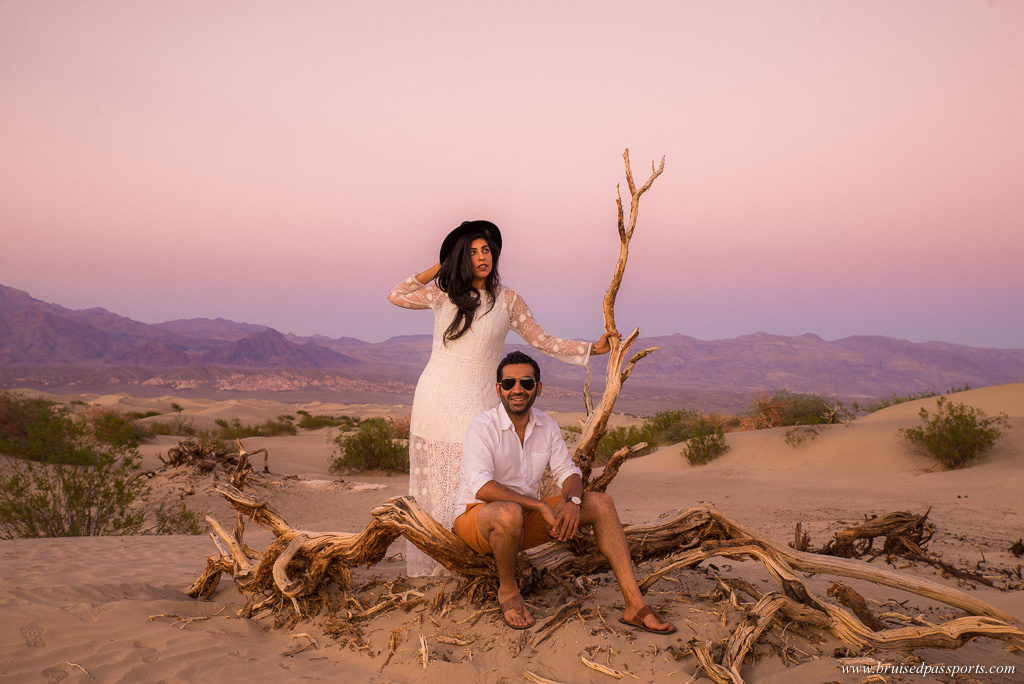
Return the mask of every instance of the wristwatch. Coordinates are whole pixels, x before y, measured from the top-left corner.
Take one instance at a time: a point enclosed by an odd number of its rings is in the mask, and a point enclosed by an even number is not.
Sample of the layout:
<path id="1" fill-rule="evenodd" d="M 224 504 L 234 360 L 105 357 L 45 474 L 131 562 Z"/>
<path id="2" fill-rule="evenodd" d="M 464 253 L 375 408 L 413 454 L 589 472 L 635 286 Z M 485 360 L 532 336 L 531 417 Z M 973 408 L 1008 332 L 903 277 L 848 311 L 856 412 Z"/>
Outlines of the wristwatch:
<path id="1" fill-rule="evenodd" d="M 565 499 L 566 502 L 570 502 L 576 505 L 581 505 L 582 501 L 580 497 L 574 496 L 572 496 Z"/>

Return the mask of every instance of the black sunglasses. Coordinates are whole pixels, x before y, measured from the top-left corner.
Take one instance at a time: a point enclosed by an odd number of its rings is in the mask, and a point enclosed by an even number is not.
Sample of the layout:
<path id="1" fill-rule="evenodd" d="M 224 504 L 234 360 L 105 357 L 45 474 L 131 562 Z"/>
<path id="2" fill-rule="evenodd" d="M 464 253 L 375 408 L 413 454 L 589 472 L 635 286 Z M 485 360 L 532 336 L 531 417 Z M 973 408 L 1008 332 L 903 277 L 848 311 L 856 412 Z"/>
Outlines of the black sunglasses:
<path id="1" fill-rule="evenodd" d="M 537 382 L 533 377 L 528 376 L 521 378 L 502 378 L 499 382 L 501 389 L 505 391 L 511 391 L 518 382 L 522 389 L 528 392 L 533 390 Z"/>

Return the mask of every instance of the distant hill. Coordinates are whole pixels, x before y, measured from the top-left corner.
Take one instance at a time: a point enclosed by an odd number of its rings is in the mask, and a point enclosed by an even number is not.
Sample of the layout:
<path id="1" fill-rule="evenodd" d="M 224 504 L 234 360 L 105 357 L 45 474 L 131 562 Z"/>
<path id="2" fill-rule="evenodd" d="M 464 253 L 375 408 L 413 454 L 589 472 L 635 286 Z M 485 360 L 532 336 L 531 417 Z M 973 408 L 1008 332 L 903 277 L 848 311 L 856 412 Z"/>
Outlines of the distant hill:
<path id="1" fill-rule="evenodd" d="M 218 341 L 235 341 L 252 334 L 268 330 L 268 326 L 245 323 L 239 323 L 221 318 L 212 319 L 202 318 L 194 318 L 192 319 L 181 319 L 155 324 L 151 327 L 179 336 Z"/>
<path id="2" fill-rule="evenodd" d="M 285 334 L 263 325 L 199 318 L 147 325 L 99 308 L 76 311 L 32 298 L 28 293 L 0 285 L 0 386 L 125 390 L 126 385 L 203 392 L 241 391 L 346 392 L 377 401 L 407 402 L 431 351 L 430 335 L 404 335 L 373 344 L 353 337 L 300 336 Z M 828 342 L 813 333 L 793 337 L 757 333 L 724 340 L 701 340 L 679 334 L 639 339 L 633 349 L 660 348 L 637 365 L 620 398 L 620 405 L 646 411 L 662 406 L 686 406 L 730 410 L 747 405 L 752 394 L 780 388 L 846 398 L 868 399 L 929 389 L 941 390 L 966 384 L 977 387 L 1024 380 L 1024 349 L 987 349 L 941 342 L 916 343 L 880 336 L 852 336 Z M 577 405 L 586 370 L 532 353 L 541 363 L 548 405 Z M 604 358 L 594 359 L 594 391 L 599 393 L 603 380 Z M 512 347 L 532 351 L 512 335 Z"/>
<path id="3" fill-rule="evenodd" d="M 69 317 L 56 314 L 42 308 L 26 308 L 12 311 L 0 311 L 0 364 L 69 364 L 99 358 L 122 347 L 114 336 Z"/>
<path id="4" fill-rule="evenodd" d="M 335 352 L 311 342 L 297 344 L 288 340 L 284 335 L 273 329 L 266 329 L 220 347 L 204 355 L 202 359 L 205 365 L 223 365 L 256 368 L 282 368 L 315 369 L 342 368 L 361 365 L 359 361 L 349 356 Z"/>
<path id="5" fill-rule="evenodd" d="M 179 348 L 173 347 L 162 341 L 157 340 L 145 343 L 127 352 L 110 359 L 108 363 L 115 365 L 131 366 L 146 368 L 170 368 L 187 366 L 191 364 L 191 359 L 187 353 Z"/>
<path id="6" fill-rule="evenodd" d="M 995 350 L 943 343 L 919 343 L 879 336 L 856 336 L 827 341 L 812 333 L 793 337 L 757 333 L 730 339 L 705 341 L 681 335 L 641 338 L 635 348 L 657 346 L 660 350 L 639 363 L 629 382 L 656 383 L 668 377 L 675 386 L 708 389 L 727 387 L 734 389 L 755 391 L 766 388 L 784 388 L 796 391 L 872 397 L 925 389 L 940 389 L 967 384 L 977 387 L 1024 380 L 1024 350 Z"/>
<path id="7" fill-rule="evenodd" d="M 72 310 L 35 299 L 23 291 L 0 285 L 0 366 L 90 365 L 96 363 L 158 369 L 205 364 L 258 368 L 336 369 L 357 366 L 360 361 L 309 341 L 294 342 L 269 327 L 218 319 L 189 319 L 149 325 L 100 309 Z"/>

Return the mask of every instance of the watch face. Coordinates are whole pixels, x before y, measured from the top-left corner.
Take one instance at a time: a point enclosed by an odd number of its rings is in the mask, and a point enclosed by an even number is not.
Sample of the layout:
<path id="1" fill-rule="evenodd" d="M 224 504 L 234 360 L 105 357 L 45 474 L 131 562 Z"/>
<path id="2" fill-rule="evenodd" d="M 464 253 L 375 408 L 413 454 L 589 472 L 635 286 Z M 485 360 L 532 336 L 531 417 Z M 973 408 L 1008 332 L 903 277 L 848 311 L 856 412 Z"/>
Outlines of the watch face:
<path id="1" fill-rule="evenodd" d="M 580 497 L 572 496 L 574 497 L 570 497 L 569 501 L 577 505 L 581 505 L 582 501 L 581 501 Z"/>

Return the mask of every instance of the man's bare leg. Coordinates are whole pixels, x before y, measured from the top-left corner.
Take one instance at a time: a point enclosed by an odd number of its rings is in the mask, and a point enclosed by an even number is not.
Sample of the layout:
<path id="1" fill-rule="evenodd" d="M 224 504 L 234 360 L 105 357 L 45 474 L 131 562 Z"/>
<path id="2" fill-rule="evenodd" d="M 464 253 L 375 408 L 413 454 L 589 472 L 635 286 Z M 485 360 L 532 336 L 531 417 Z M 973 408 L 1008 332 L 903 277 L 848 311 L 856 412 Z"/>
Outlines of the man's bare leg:
<path id="1" fill-rule="evenodd" d="M 627 542 L 611 496 L 601 492 L 585 492 L 582 498 L 580 517 L 581 524 L 593 524 L 599 549 L 608 560 L 622 592 L 625 603 L 624 618 L 630 622 L 634 622 L 639 611 L 647 605 L 636 580 Z M 659 630 L 667 630 L 673 623 L 660 620 L 656 615 L 650 614 L 644 617 L 643 624 L 650 629 Z"/>
<path id="2" fill-rule="evenodd" d="M 523 602 L 515 576 L 515 566 L 523 536 L 523 509 L 519 504 L 502 501 L 484 504 L 477 519 L 479 530 L 490 544 L 497 568 L 499 585 L 497 595 L 499 604 L 508 605 L 511 600 L 513 605 L 504 612 L 504 618 L 511 626 L 521 628 L 529 627 L 535 622 Z"/>

